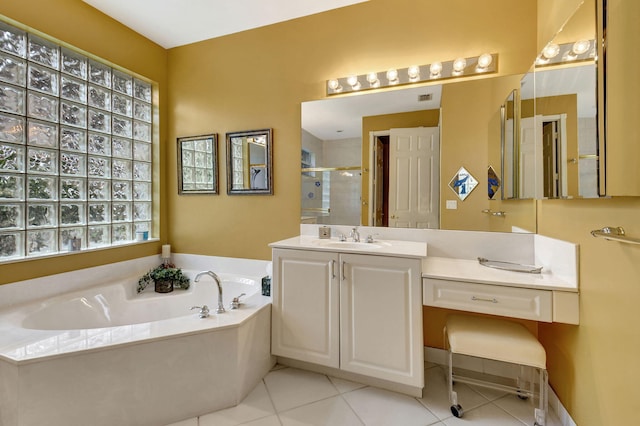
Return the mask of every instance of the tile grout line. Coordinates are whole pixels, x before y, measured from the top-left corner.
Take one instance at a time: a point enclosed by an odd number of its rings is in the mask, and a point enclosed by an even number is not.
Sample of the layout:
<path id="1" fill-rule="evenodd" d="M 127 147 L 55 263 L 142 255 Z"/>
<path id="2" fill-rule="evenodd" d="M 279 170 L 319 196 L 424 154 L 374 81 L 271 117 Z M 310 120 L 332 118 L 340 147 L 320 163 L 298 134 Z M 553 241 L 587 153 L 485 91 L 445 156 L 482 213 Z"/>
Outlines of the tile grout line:
<path id="1" fill-rule="evenodd" d="M 282 420 L 281 420 L 274 402 L 269 389 L 264 378 L 264 376 L 261 380 L 261 381 L 264 385 L 266 393 L 273 408 L 274 412 L 275 415 L 280 425 L 282 426 Z M 262 418 L 269 417 L 267 416 L 266 416 Z M 273 369 L 269 371 L 274 371 Z"/>
<path id="2" fill-rule="evenodd" d="M 353 413 L 363 426 L 366 426 L 366 424 L 363 420 L 349 403 L 345 397 L 344 399 L 344 394 L 347 393 L 352 392 L 357 389 L 355 389 L 342 393 L 328 375 L 325 375 L 333 386 L 337 390 L 340 397 L 345 403 Z M 364 388 L 358 388 L 358 389 L 362 389 L 368 387 L 366 386 L 362 387 Z"/>

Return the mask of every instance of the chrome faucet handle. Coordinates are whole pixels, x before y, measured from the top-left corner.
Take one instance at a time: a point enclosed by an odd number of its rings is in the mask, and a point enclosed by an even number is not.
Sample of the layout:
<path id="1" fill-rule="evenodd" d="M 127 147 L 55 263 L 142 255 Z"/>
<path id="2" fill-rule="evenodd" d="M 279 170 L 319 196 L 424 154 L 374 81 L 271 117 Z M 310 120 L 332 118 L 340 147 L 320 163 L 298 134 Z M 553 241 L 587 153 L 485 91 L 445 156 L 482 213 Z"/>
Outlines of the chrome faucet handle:
<path id="1" fill-rule="evenodd" d="M 230 305 L 230 309 L 234 310 L 239 308 L 241 303 L 239 299 L 247 294 L 243 293 L 238 296 L 232 299 L 232 301 Z"/>
<path id="2" fill-rule="evenodd" d="M 198 313 L 199 317 L 202 318 L 207 318 L 209 315 L 210 311 L 207 305 L 202 305 L 204 306 L 195 306 L 191 307 L 191 310 L 197 309 L 201 310 Z"/>
<path id="3" fill-rule="evenodd" d="M 375 234 L 371 234 L 367 235 L 366 240 L 367 243 L 373 243 L 375 242 L 374 237 L 380 235 L 377 233 L 373 233 Z"/>
<path id="4" fill-rule="evenodd" d="M 344 233 L 340 233 L 339 237 L 339 241 L 344 242 L 348 239 L 347 238 L 345 234 Z"/>

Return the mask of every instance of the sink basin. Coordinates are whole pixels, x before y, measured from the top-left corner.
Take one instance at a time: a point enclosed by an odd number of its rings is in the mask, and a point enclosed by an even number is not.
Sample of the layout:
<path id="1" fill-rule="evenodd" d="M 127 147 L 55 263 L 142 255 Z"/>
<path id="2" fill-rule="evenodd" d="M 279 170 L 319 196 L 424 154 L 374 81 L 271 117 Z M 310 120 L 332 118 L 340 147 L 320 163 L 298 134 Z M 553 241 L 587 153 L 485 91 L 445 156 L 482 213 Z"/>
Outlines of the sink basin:
<path id="1" fill-rule="evenodd" d="M 384 247 L 390 247 L 389 243 L 381 241 L 376 241 L 372 243 L 362 242 L 343 241 L 326 239 L 319 239 L 312 242 L 321 247 L 340 249 L 374 250 L 380 249 Z"/>

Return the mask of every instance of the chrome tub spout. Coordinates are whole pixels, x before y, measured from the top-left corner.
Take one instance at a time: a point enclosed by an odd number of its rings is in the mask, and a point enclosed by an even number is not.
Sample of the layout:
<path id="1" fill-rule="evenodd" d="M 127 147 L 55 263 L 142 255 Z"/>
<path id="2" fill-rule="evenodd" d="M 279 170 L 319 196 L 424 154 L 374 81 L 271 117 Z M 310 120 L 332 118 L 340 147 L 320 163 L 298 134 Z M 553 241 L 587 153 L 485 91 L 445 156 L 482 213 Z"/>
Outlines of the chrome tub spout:
<path id="1" fill-rule="evenodd" d="M 217 285 L 218 289 L 218 303 L 216 311 L 217 315 L 225 312 L 225 309 L 223 305 L 223 299 L 222 284 L 220 279 L 214 272 L 210 271 L 203 271 L 197 274 L 195 278 L 194 277 L 194 282 L 198 282 L 203 275 L 208 275 L 212 277 Z"/>

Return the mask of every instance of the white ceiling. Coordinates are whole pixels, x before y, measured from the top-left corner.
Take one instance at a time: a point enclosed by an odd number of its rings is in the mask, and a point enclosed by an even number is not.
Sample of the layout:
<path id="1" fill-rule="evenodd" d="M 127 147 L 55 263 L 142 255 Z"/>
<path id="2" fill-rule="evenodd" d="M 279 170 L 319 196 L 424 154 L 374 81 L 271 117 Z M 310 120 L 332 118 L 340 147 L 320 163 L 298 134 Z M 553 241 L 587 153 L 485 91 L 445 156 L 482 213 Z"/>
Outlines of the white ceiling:
<path id="1" fill-rule="evenodd" d="M 82 0 L 85 2 L 165 48 L 171 48 L 200 41 L 293 19 L 363 2 L 369 0 Z"/>
<path id="2" fill-rule="evenodd" d="M 440 108 L 442 85 L 400 89 L 373 93 L 363 93 L 353 96 L 339 97 L 302 103 L 302 128 L 321 140 L 334 140 L 361 137 L 362 133 L 362 117 L 404 112 L 436 109 Z M 418 101 L 418 95 L 431 94 L 433 99 L 427 101 Z"/>
<path id="3" fill-rule="evenodd" d="M 594 63 L 586 63 L 573 67 L 567 67 L 555 69 L 546 69 L 542 68 L 534 73 L 529 73 L 523 77 L 520 95 L 522 99 L 532 99 L 535 90 L 535 97 L 546 97 L 573 94 L 577 94 L 577 111 L 578 117 L 595 117 L 597 111 L 596 88 L 596 75 L 597 71 Z"/>

